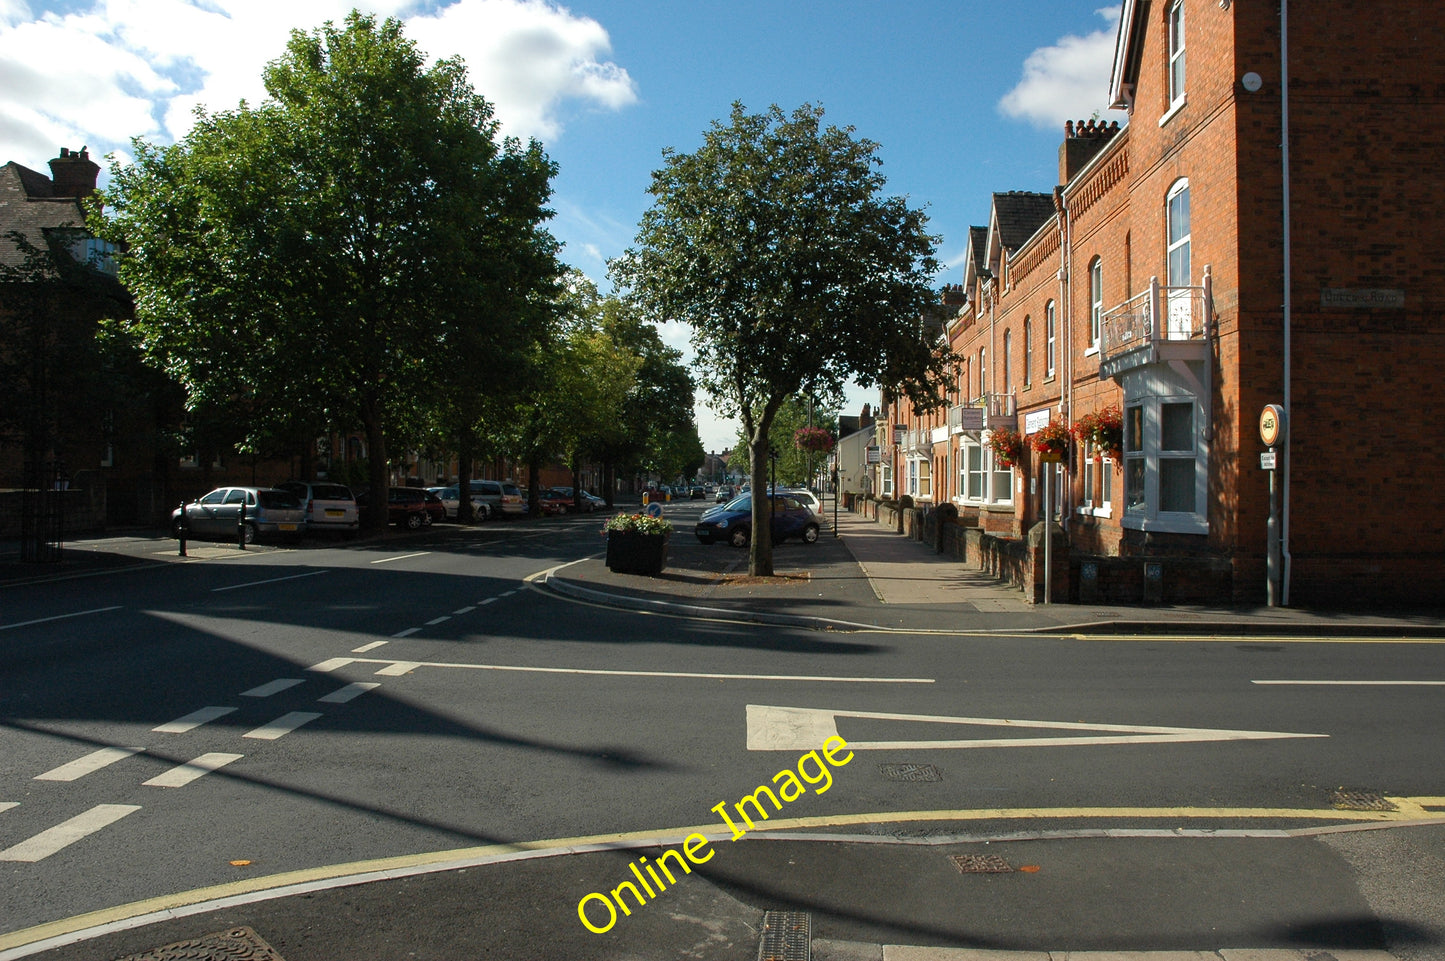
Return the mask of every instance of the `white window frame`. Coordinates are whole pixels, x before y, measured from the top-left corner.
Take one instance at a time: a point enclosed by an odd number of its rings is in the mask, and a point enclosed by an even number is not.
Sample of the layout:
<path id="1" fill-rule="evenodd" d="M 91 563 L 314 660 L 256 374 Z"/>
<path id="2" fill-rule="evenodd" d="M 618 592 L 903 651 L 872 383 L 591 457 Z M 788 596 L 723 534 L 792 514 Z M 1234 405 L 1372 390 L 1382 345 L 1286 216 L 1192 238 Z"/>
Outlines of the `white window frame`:
<path id="1" fill-rule="evenodd" d="M 1032 357 L 1032 327 L 1031 318 L 1025 317 L 1022 328 L 1023 344 L 1023 385 L 1026 389 L 1031 385 Z"/>
<path id="2" fill-rule="evenodd" d="M 1169 290 L 1165 313 L 1171 336 L 1187 337 L 1192 326 L 1192 291 L 1188 289 L 1192 282 L 1192 232 L 1190 183 L 1187 178 L 1180 178 L 1173 183 L 1166 195 L 1166 284 Z"/>
<path id="3" fill-rule="evenodd" d="M 986 397 L 989 392 L 987 378 L 987 350 L 986 346 L 981 346 L 978 351 L 979 397 Z"/>
<path id="4" fill-rule="evenodd" d="M 1012 343 L 1012 337 L 1011 330 L 1005 329 L 1003 336 L 1002 368 L 1003 394 L 1011 394 L 1013 389 L 1012 380 L 1011 353 Z"/>
<path id="5" fill-rule="evenodd" d="M 960 435 L 959 448 L 960 480 L 958 502 L 981 506 L 1007 506 L 1013 504 L 1014 486 L 1013 468 L 1003 469 L 997 466 L 993 453 L 983 436 Z M 977 478 L 979 495 L 973 494 L 970 482 L 973 477 Z"/>
<path id="6" fill-rule="evenodd" d="M 1051 300 L 1045 305 L 1045 331 L 1046 349 L 1045 353 L 1046 371 L 1046 377 L 1053 378 L 1056 374 L 1056 366 L 1057 352 L 1056 348 L 1057 332 L 1055 302 Z"/>
<path id="7" fill-rule="evenodd" d="M 1096 256 L 1089 266 L 1090 316 L 1090 342 L 1085 355 L 1097 353 L 1101 347 L 1103 301 L 1102 278 L 1102 259 Z"/>
<path id="8" fill-rule="evenodd" d="M 1186 102 L 1186 46 L 1184 4 L 1183 0 L 1176 0 L 1170 6 L 1166 15 L 1166 33 L 1168 48 L 1168 76 L 1167 87 L 1170 99 L 1169 106 L 1170 113 Z"/>
<path id="9" fill-rule="evenodd" d="M 1208 410 L 1198 397 L 1180 392 L 1128 399 L 1125 405 L 1124 455 L 1125 493 L 1122 526 L 1132 529 L 1193 534 L 1208 534 L 1208 447 L 1204 440 L 1202 427 L 1207 423 Z M 1166 462 L 1185 460 L 1193 462 L 1194 511 L 1165 511 L 1161 509 L 1161 476 Z M 1163 426 L 1164 408 L 1170 405 L 1187 405 L 1191 407 L 1189 443 L 1192 449 L 1163 449 Z M 1140 501 L 1131 504 L 1128 485 L 1131 473 L 1138 478 Z"/>

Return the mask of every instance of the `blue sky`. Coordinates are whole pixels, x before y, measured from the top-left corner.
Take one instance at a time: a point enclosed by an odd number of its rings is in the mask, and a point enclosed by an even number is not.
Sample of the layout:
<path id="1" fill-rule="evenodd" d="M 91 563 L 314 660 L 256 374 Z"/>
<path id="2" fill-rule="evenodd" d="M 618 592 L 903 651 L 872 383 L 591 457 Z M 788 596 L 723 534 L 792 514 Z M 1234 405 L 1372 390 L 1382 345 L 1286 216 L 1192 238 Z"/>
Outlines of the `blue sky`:
<path id="1" fill-rule="evenodd" d="M 542 0 L 378 0 L 358 7 L 406 21 L 408 34 L 429 54 L 463 56 L 477 89 L 495 103 L 507 133 L 540 139 L 559 166 L 551 229 L 565 245 L 564 259 L 605 285 L 605 261 L 626 249 L 649 199 L 645 189 L 665 147 L 689 152 L 713 120 L 725 118 L 736 99 L 753 111 L 815 102 L 830 121 L 878 143 L 889 190 L 927 209 L 945 269 L 938 284 L 959 282 L 968 225 L 986 223 L 992 191 L 1052 189 L 1057 179 L 1057 153 L 1065 118 L 1125 119 L 1104 109 L 1118 11 L 1095 0 L 1012 0 L 1009 4 L 953 0 L 727 0 L 581 0 L 563 5 Z M 0 162 L 12 160 L 42 171 L 61 146 L 126 156 L 131 137 L 167 143 L 185 134 L 193 104 L 232 108 L 240 98 L 261 100 L 260 69 L 282 51 L 288 30 L 342 19 L 354 3 L 322 0 L 0 0 Z M 731 446 L 737 430 L 698 404 L 703 445 L 711 450 Z M 670 324 L 664 338 L 685 348 L 689 332 Z M 872 393 L 853 391 L 846 412 L 854 413 Z"/>

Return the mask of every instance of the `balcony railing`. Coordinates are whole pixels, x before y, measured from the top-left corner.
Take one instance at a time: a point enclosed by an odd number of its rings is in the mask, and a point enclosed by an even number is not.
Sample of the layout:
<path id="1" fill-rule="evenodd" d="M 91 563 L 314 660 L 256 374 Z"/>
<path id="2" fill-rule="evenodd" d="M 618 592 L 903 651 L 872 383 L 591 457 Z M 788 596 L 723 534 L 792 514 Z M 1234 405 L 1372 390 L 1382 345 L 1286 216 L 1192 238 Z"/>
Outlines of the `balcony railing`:
<path id="1" fill-rule="evenodd" d="M 1161 344 L 1170 343 L 1204 342 L 1213 324 L 1211 273 L 1206 265 L 1202 284 L 1197 286 L 1166 286 L 1160 284 L 1157 277 L 1151 277 L 1149 289 L 1103 312 L 1100 351 L 1101 372 L 1108 376 L 1153 358 Z M 1124 361 L 1123 356 L 1150 347 L 1148 358 Z"/>

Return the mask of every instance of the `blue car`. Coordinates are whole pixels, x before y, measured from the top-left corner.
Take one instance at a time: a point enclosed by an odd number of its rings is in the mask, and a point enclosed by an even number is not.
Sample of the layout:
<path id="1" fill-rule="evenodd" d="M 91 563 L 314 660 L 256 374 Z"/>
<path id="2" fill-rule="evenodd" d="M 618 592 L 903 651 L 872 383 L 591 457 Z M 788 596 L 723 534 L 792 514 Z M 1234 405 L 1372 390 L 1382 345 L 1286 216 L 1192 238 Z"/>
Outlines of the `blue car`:
<path id="1" fill-rule="evenodd" d="M 752 526 L 751 506 L 751 494 L 743 494 L 723 505 L 707 510 L 701 516 L 695 528 L 695 534 L 702 543 L 712 543 L 719 540 L 726 541 L 734 547 L 745 547 L 750 543 Z M 819 526 L 811 510 L 797 499 L 787 494 L 772 495 L 772 538 L 774 545 L 794 536 L 808 544 L 816 542 L 819 535 Z"/>

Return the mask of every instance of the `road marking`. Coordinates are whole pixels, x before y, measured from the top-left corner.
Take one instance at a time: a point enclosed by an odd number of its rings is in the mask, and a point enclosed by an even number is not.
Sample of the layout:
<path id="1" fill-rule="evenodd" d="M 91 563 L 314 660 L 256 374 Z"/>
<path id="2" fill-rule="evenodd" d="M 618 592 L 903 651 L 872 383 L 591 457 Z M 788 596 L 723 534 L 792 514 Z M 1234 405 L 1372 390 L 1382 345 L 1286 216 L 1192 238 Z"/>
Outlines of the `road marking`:
<path id="1" fill-rule="evenodd" d="M 495 597 L 489 597 L 478 602 L 478 605 L 481 606 L 487 605 L 495 602 L 499 598 Z"/>
<path id="2" fill-rule="evenodd" d="M 392 635 L 393 638 L 404 638 L 420 632 L 422 628 L 410 628 Z"/>
<path id="3" fill-rule="evenodd" d="M 748 751 L 811 751 L 830 737 L 838 737 L 836 718 L 841 717 L 979 726 L 1112 733 L 1096 736 L 888 741 L 848 741 L 848 747 L 857 750 L 907 750 L 1104 745 L 1270 739 L 1321 738 L 1329 735 L 1317 734 L 1106 724 L 843 711 L 748 704 L 746 708 Z"/>
<path id="4" fill-rule="evenodd" d="M 241 735 L 245 738 L 263 740 L 275 740 L 318 718 L 323 717 L 322 713 L 308 712 L 291 712 L 265 725 Z"/>
<path id="5" fill-rule="evenodd" d="M 425 623 L 425 626 L 435 626 L 445 622 L 446 621 L 451 619 L 451 615 L 443 615 Z"/>
<path id="6" fill-rule="evenodd" d="M 187 715 L 152 729 L 156 733 L 183 733 L 236 711 L 235 707 L 210 706 L 198 710 Z"/>
<path id="7" fill-rule="evenodd" d="M 715 822 L 706 825 L 504 843 L 305 868 L 274 875 L 249 878 L 101 909 L 0 935 L 0 959 L 18 958 L 163 921 L 380 880 L 394 880 L 487 865 L 556 856 L 676 845 L 695 832 L 718 844 L 732 836 Z M 1259 818 L 1326 822 L 1324 827 L 1309 826 L 1284 831 L 1288 837 L 1308 837 L 1344 829 L 1372 830 L 1392 824 L 1445 823 L 1445 818 L 1422 819 L 1396 812 L 1295 809 L 1180 808 L 999 809 L 886 812 L 790 819 L 773 818 L 757 824 L 748 834 L 751 842 L 812 840 L 897 844 L 939 843 L 937 838 L 904 839 L 856 834 L 819 835 L 818 828 L 875 824 L 1023 819 L 1070 819 L 1079 817 L 1232 820 Z M 1237 835 L 1211 831 L 1200 838 Z M 1171 831 L 1170 836 L 1193 837 Z M 1104 828 L 1105 837 L 1117 833 Z"/>
<path id="8" fill-rule="evenodd" d="M 243 692 L 240 696 L 259 698 L 264 698 L 304 683 L 304 679 L 284 678 L 275 680 Z"/>
<path id="9" fill-rule="evenodd" d="M 734 680 L 800 681 L 807 682 L 931 684 L 936 680 L 930 678 L 747 674 L 566 668 L 439 662 L 394 661 L 379 659 L 337 657 L 313 665 L 309 670 L 319 672 L 329 672 L 353 663 L 387 665 L 374 673 L 380 676 L 402 676 L 420 667 L 477 670 L 584 675 Z"/>
<path id="10" fill-rule="evenodd" d="M 140 809 L 139 805 L 102 804 L 0 852 L 0 861 L 37 862 Z"/>
<path id="11" fill-rule="evenodd" d="M 338 704 L 346 703 L 362 694 L 379 687 L 380 683 L 372 682 L 356 682 L 347 685 L 319 698 L 319 702 Z"/>
<path id="12" fill-rule="evenodd" d="M 118 605 L 41 618 L 7 625 L 0 625 L 0 630 L 16 629 L 61 620 L 118 610 L 123 609 Z"/>
<path id="13" fill-rule="evenodd" d="M 386 645 L 389 641 L 379 640 L 364 645 L 353 650 L 352 653 L 365 653 Z"/>
<path id="14" fill-rule="evenodd" d="M 299 579 L 326 574 L 327 570 L 319 570 L 290 576 L 273 578 L 211 589 L 211 592 L 222 592 Z"/>
<path id="15" fill-rule="evenodd" d="M 17 806 L 21 802 L 10 802 L 0 801 L 0 812 L 4 811 Z"/>
<path id="16" fill-rule="evenodd" d="M 1283 686 L 1445 686 L 1445 680 L 1254 680 L 1250 683 L 1258 685 Z"/>
<path id="17" fill-rule="evenodd" d="M 184 786 L 207 774 L 243 757 L 239 754 L 213 752 L 205 754 L 143 782 L 143 786 L 175 788 Z"/>
<path id="18" fill-rule="evenodd" d="M 476 606 L 466 606 L 451 613 L 457 616 L 464 615 L 475 610 Z"/>
<path id="19" fill-rule="evenodd" d="M 144 748 L 126 748 L 110 747 L 101 749 L 36 776 L 34 780 L 69 782 L 141 752 Z"/>
<path id="20" fill-rule="evenodd" d="M 423 551 L 404 555 L 401 555 L 374 560 L 370 562 L 373 565 L 386 563 L 423 556 L 432 553 L 428 551 Z"/>

